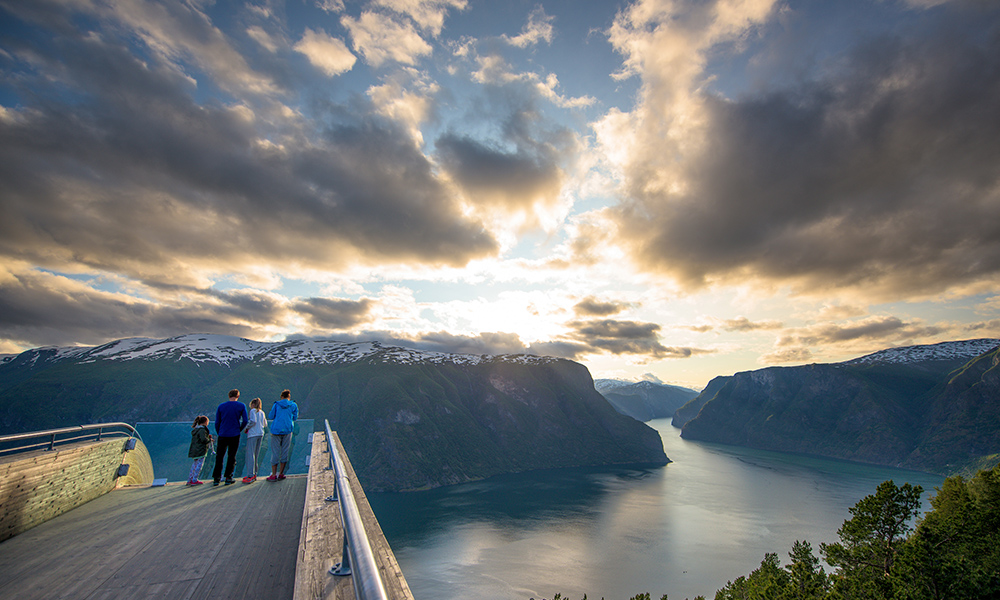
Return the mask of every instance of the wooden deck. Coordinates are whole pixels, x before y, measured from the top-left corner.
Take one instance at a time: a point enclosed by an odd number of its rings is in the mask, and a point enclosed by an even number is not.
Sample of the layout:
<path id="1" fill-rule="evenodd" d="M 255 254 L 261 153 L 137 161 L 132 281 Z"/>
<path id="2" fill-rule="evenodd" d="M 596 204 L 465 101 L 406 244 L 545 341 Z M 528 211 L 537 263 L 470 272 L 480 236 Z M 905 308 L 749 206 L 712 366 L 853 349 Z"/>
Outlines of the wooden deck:
<path id="1" fill-rule="evenodd" d="M 353 600 L 354 592 L 352 578 L 331 576 L 327 570 L 341 560 L 343 535 L 338 502 L 325 500 L 334 493 L 334 473 L 323 469 L 329 462 L 325 437 L 317 432 L 311 448 L 309 476 L 292 476 L 283 481 L 212 487 L 210 483 L 191 488 L 179 483 L 160 487 L 134 487 L 114 490 L 0 543 L 0 600 L 62 599 L 85 600 L 149 599 L 176 600 L 208 599 L 329 600 Z M 334 433 L 387 593 L 391 600 L 414 600 L 340 442 Z"/>
<path id="2" fill-rule="evenodd" d="M 274 483 L 259 480 L 255 483 L 213 487 L 210 483 L 192 488 L 180 485 L 115 490 L 12 538 L 0 543 L 0 600 L 54 599 L 97 600 L 157 598 L 170 600 L 263 598 L 292 599 L 307 479 L 301 476 Z"/>

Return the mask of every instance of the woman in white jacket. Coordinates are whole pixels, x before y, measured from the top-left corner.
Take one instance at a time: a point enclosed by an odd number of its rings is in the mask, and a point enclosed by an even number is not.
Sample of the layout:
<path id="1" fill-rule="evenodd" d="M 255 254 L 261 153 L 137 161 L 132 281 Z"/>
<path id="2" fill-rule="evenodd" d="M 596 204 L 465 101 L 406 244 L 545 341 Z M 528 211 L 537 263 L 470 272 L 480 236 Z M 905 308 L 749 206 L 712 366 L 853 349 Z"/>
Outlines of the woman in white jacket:
<path id="1" fill-rule="evenodd" d="M 267 426 L 267 420 L 262 410 L 262 403 L 260 398 L 254 398 L 250 403 L 250 409 L 248 424 L 245 430 L 247 435 L 245 467 L 245 476 L 242 481 L 248 484 L 254 482 L 257 478 L 259 466 L 259 452 L 261 447 L 264 430 Z"/>

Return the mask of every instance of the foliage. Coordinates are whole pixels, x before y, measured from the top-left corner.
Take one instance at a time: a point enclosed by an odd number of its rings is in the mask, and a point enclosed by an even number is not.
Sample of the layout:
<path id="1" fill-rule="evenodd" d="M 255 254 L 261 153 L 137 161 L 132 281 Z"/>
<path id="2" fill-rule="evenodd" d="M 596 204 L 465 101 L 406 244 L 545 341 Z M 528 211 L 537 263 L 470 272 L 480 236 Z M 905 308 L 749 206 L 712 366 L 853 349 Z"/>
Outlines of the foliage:
<path id="1" fill-rule="evenodd" d="M 828 563 L 839 570 L 834 577 L 834 589 L 848 597 L 862 597 L 873 598 L 888 597 L 889 579 L 899 548 L 910 531 L 909 524 L 919 512 L 923 488 L 906 483 L 900 488 L 891 481 L 885 481 L 877 487 L 875 494 L 867 496 L 849 509 L 853 517 L 845 522 L 838 532 L 841 542 L 820 545 L 821 552 Z"/>
<path id="2" fill-rule="evenodd" d="M 819 545 L 823 557 L 835 570 L 827 576 L 807 542 L 796 541 L 789 555 L 791 562 L 782 569 L 776 554 L 768 553 L 757 570 L 728 583 L 716 593 L 715 600 L 974 600 L 1000 598 L 1000 467 L 978 472 L 969 482 L 959 476 L 949 477 L 931 500 L 931 509 L 912 529 L 910 524 L 919 511 L 922 488 L 905 484 L 897 487 L 891 480 L 881 483 L 873 494 L 865 497 L 850 509 L 851 516 L 838 531 L 840 542 Z"/>

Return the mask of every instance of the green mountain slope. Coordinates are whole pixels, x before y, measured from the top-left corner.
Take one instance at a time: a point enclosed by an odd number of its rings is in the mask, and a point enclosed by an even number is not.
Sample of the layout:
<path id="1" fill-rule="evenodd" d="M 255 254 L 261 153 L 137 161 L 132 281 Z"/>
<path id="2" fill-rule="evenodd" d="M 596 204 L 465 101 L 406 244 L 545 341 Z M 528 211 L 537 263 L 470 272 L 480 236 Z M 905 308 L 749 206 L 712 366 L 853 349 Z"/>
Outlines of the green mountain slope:
<path id="1" fill-rule="evenodd" d="M 765 369 L 715 379 L 700 396 L 675 413 L 674 423 L 683 422 L 682 437 L 772 450 L 796 452 L 944 473 L 955 472 L 968 463 L 1000 451 L 1000 368 L 997 348 L 972 359 L 958 355 L 916 360 L 874 360 Z"/>
<path id="2" fill-rule="evenodd" d="M 259 395 L 267 411 L 285 387 L 291 390 L 302 418 L 327 419 L 339 433 L 366 490 L 404 490 L 447 485 L 508 472 L 582 465 L 667 462 L 658 433 L 647 426 L 618 412 L 595 390 L 589 371 L 580 364 L 560 359 L 489 357 L 453 361 L 441 356 L 404 360 L 388 358 L 384 352 L 327 362 L 278 361 L 266 354 L 220 362 L 177 352 L 131 360 L 87 354 L 62 358 L 33 351 L 0 364 L 0 390 L 9 401 L 0 410 L 0 432 L 9 433 L 107 421 L 190 421 L 199 413 L 211 416 L 230 388 L 239 388 L 244 403 Z"/>

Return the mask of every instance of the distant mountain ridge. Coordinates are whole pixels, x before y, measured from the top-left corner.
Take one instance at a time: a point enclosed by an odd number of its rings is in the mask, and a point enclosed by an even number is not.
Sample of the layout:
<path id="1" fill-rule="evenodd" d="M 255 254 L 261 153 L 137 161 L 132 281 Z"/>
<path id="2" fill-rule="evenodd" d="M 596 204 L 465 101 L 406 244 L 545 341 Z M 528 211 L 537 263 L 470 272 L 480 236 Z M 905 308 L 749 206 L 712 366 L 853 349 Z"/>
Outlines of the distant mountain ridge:
<path id="1" fill-rule="evenodd" d="M 672 416 L 676 410 L 698 395 L 697 391 L 683 387 L 646 381 L 634 382 L 612 379 L 597 379 L 594 387 L 620 412 L 643 422 L 658 418 L 667 418 Z"/>
<path id="2" fill-rule="evenodd" d="M 349 343 L 325 340 L 293 340 L 281 342 L 260 342 L 237 337 L 213 334 L 189 334 L 165 339 L 127 338 L 94 347 L 45 347 L 29 350 L 19 355 L 6 355 L 0 358 L 0 365 L 17 360 L 44 361 L 72 360 L 83 363 L 99 360 L 123 360 L 186 359 L 196 362 L 212 362 L 227 366 L 246 361 L 257 361 L 272 364 L 342 364 L 369 358 L 397 364 L 431 363 L 472 364 L 499 361 L 517 364 L 543 364 L 558 360 L 551 357 L 521 354 L 515 355 L 489 355 L 455 354 L 424 351 L 382 344 L 378 341 Z"/>
<path id="3" fill-rule="evenodd" d="M 855 359 L 838 364 L 851 365 L 880 363 L 907 364 L 932 361 L 969 360 L 1000 346 L 1000 339 L 992 338 L 984 338 L 962 341 L 953 341 L 927 345 L 918 345 L 886 349 Z"/>
<path id="4" fill-rule="evenodd" d="M 595 389 L 587 368 L 569 360 L 529 355 L 464 355 L 420 351 L 372 342 L 356 343 L 305 340 L 262 342 L 227 336 L 192 334 L 161 340 L 130 338 L 88 348 L 39 348 L 0 360 L 0 391 L 15 401 L 0 406 L 0 432 L 9 433 L 104 421 L 188 421 L 198 414 L 211 414 L 230 388 L 240 388 L 245 402 L 259 395 L 266 411 L 284 388 L 291 389 L 302 418 L 328 419 L 338 432 L 367 491 L 417 489 L 462 482 L 507 472 L 582 465 L 668 462 L 656 431 L 617 412 Z"/>
<path id="5" fill-rule="evenodd" d="M 773 450 L 805 453 L 948 474 L 1000 452 L 1000 339 L 989 338 L 886 350 L 841 363 L 766 368 L 713 379 L 702 393 L 676 412 L 672 424 L 682 428 L 682 437 Z"/>

